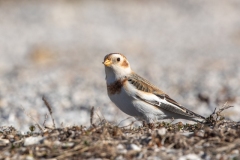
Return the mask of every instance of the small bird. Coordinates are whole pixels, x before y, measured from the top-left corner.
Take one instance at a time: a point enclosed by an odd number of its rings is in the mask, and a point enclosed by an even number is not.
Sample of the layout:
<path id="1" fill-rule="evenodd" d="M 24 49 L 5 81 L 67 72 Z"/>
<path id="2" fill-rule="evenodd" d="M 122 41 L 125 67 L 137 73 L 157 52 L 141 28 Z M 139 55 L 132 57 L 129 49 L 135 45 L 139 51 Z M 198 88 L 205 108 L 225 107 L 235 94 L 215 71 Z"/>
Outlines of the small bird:
<path id="1" fill-rule="evenodd" d="M 153 123 L 160 120 L 165 119 L 184 119 L 193 121 L 198 122 L 206 119 L 202 116 L 197 114 L 185 108 L 181 105 L 172 99 L 166 94 L 148 81 L 131 70 L 130 64 L 127 59 L 123 54 L 117 53 L 110 53 L 104 57 L 105 72 L 106 76 L 107 91 L 108 95 L 111 100 L 120 110 L 129 115 L 134 117 L 138 120 L 144 121 L 148 123 Z"/>

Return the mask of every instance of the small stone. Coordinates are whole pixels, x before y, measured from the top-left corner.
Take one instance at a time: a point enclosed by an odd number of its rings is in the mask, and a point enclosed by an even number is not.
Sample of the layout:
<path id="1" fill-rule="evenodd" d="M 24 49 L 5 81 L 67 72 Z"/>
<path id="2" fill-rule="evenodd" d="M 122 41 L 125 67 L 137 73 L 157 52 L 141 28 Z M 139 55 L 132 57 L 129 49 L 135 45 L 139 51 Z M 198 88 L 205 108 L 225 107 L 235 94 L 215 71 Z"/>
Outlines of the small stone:
<path id="1" fill-rule="evenodd" d="M 67 143 L 63 143 L 61 144 L 63 148 L 70 148 L 74 146 L 74 143 L 72 142 L 65 142 Z"/>
<path id="2" fill-rule="evenodd" d="M 198 155 L 194 154 L 190 154 L 182 156 L 178 159 L 181 160 L 201 160 L 201 159 Z"/>
<path id="3" fill-rule="evenodd" d="M 126 154 L 127 152 L 127 151 L 123 145 L 122 144 L 118 144 L 117 147 L 117 152 L 120 154 Z"/>
<path id="4" fill-rule="evenodd" d="M 58 140 L 57 140 L 53 142 L 53 145 L 57 146 L 61 146 L 63 144 Z"/>
<path id="5" fill-rule="evenodd" d="M 131 144 L 130 147 L 131 150 L 137 151 L 141 151 L 141 148 L 135 144 Z"/>
<path id="6" fill-rule="evenodd" d="M 164 136 L 166 133 L 166 129 L 167 128 L 163 127 L 157 130 L 157 134 L 162 135 L 160 136 Z"/>
<path id="7" fill-rule="evenodd" d="M 198 131 L 194 134 L 199 137 L 204 137 L 204 131 Z"/>
<path id="8" fill-rule="evenodd" d="M 192 132 L 184 132 L 182 133 L 181 134 L 181 135 L 188 136 L 195 134 Z"/>
<path id="9" fill-rule="evenodd" d="M 44 139 L 43 137 L 39 136 L 35 137 L 29 137 L 24 140 L 24 146 L 28 146 L 31 145 L 40 144 L 40 141 Z"/>
<path id="10" fill-rule="evenodd" d="M 236 149 L 231 152 L 233 154 L 239 155 L 239 150 Z"/>
<path id="11" fill-rule="evenodd" d="M 29 155 L 29 156 L 26 157 L 26 160 L 34 160 L 34 158 L 33 157 Z"/>
<path id="12" fill-rule="evenodd" d="M 8 145 L 10 141 L 7 139 L 0 139 L 0 147 L 3 147 Z"/>
<path id="13" fill-rule="evenodd" d="M 116 160 L 124 160 L 124 159 L 122 155 L 118 155 L 120 156 L 116 157 Z"/>

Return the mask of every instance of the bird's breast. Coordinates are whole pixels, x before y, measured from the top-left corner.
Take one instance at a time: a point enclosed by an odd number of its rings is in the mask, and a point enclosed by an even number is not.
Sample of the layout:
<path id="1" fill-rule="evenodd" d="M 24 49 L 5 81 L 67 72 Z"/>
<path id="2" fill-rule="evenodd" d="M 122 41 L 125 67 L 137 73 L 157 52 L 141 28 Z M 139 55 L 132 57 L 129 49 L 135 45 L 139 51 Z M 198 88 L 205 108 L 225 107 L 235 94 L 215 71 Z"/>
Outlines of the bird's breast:
<path id="1" fill-rule="evenodd" d="M 116 84 L 111 86 L 108 85 L 108 93 L 109 97 L 114 104 L 121 110 L 127 114 L 132 116 L 136 116 L 137 112 L 138 112 L 133 104 L 133 102 L 135 99 L 131 92 L 127 86 L 127 81 L 123 81 L 120 83 L 121 82 L 116 82 Z"/>
<path id="2" fill-rule="evenodd" d="M 110 84 L 107 84 L 107 90 L 109 95 L 112 95 L 119 94 L 121 91 L 125 82 L 126 82 L 126 78 L 125 80 L 118 80 Z"/>

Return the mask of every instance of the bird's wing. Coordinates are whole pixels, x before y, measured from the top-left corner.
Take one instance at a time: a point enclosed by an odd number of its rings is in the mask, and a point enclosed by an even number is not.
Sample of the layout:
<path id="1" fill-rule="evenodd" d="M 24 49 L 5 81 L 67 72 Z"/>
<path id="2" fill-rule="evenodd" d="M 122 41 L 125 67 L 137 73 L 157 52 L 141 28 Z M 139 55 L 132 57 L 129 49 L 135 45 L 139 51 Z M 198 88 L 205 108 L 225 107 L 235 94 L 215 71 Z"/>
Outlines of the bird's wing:
<path id="1" fill-rule="evenodd" d="M 172 112 L 173 112 L 189 117 L 194 117 L 192 118 L 196 117 L 201 119 L 205 119 L 206 118 L 202 116 L 193 112 L 190 110 L 184 107 L 169 97 L 167 94 L 161 95 L 155 94 L 159 97 L 164 101 L 160 104 L 160 107 L 166 110 L 168 110 Z"/>
<path id="2" fill-rule="evenodd" d="M 194 118 L 195 117 L 203 119 L 205 119 L 205 118 L 185 108 L 181 105 L 171 98 L 166 94 L 148 81 L 141 77 L 135 73 L 128 77 L 127 78 L 128 82 L 132 84 L 137 90 L 141 91 L 136 96 L 136 98 L 138 98 L 142 100 L 159 108 L 185 116 Z M 156 96 L 160 98 L 156 99 Z M 145 92 L 147 94 L 142 94 Z"/>

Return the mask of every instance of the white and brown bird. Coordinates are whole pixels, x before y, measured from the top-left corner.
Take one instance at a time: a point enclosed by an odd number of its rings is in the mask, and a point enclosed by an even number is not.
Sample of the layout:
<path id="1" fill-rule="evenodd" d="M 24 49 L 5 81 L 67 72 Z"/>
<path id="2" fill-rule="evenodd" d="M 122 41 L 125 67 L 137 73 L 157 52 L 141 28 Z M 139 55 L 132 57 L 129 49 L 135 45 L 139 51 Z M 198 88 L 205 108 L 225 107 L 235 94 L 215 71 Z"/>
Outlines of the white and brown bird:
<path id="1" fill-rule="evenodd" d="M 107 88 L 108 95 L 112 102 L 122 111 L 127 114 L 136 118 L 136 119 L 145 121 L 148 123 L 152 123 L 164 119 L 184 119 L 194 121 L 202 121 L 206 119 L 202 116 L 197 114 L 185 108 L 175 101 L 162 91 L 148 81 L 141 77 L 132 70 L 129 63 L 127 59 L 123 54 L 117 53 L 112 53 L 105 56 L 103 64 L 105 65 L 106 80 Z"/>

